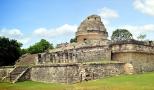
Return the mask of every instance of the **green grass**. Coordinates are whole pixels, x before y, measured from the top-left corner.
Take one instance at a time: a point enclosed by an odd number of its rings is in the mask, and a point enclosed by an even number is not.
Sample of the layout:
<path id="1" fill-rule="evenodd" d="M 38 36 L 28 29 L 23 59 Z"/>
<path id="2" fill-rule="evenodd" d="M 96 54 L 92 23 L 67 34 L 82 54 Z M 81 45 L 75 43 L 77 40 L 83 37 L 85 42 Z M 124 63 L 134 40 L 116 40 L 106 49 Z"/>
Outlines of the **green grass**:
<path id="1" fill-rule="evenodd" d="M 68 85 L 70 84 L 55 84 L 51 83 L 47 84 L 43 83 L 29 81 L 14 83 L 16 84 L 4 83 L 0 83 L 0 90 L 154 90 L 154 72 L 149 73 L 132 75 L 125 75 L 110 77 L 102 79 L 96 80 L 85 82 L 74 84 Z"/>

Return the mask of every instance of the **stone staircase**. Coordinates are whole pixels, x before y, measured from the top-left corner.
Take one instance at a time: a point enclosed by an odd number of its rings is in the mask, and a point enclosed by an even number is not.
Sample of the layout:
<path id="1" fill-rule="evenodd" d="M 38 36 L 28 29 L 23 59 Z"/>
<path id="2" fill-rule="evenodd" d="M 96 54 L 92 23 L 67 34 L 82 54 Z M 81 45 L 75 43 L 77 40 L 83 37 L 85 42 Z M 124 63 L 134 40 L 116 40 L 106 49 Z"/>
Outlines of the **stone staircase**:
<path id="1" fill-rule="evenodd" d="M 15 68 L 10 74 L 9 79 L 10 77 L 10 82 L 13 83 L 17 82 L 22 76 L 29 68 L 28 66 L 19 66 Z"/>

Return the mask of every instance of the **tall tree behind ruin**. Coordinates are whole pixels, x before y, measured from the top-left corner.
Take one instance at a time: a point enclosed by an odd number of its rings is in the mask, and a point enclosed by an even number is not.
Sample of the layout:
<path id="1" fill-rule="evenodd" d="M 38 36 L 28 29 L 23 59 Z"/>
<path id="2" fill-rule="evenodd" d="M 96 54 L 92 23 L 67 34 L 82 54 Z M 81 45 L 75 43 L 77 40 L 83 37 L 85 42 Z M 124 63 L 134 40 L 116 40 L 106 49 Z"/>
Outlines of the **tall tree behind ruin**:
<path id="1" fill-rule="evenodd" d="M 0 66 L 13 65 L 17 59 L 21 56 L 21 47 L 23 45 L 15 40 L 10 40 L 9 38 L 1 37 L 0 38 Z"/>
<path id="2" fill-rule="evenodd" d="M 117 30 L 113 31 L 111 38 L 111 40 L 115 41 L 119 41 L 124 40 L 133 39 L 133 36 L 128 30 L 124 29 L 115 29 Z"/>
<path id="3" fill-rule="evenodd" d="M 145 40 L 146 36 L 146 34 L 140 34 L 137 38 L 137 39 L 142 41 Z"/>
<path id="4" fill-rule="evenodd" d="M 43 39 L 40 40 L 40 41 L 31 46 L 27 49 L 27 52 L 33 54 L 37 53 L 41 53 L 48 49 L 53 49 L 54 48 L 52 43 L 51 45 L 47 40 Z"/>

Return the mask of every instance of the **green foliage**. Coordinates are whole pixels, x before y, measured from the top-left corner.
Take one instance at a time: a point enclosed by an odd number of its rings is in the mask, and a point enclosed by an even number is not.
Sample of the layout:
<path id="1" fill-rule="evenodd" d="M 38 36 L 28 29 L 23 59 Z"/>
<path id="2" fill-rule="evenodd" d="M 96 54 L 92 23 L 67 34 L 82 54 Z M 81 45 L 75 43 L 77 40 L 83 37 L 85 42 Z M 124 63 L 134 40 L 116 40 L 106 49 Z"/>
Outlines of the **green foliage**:
<path id="1" fill-rule="evenodd" d="M 70 41 L 70 43 L 77 42 L 77 38 L 75 37 L 76 38 L 72 38 Z"/>
<path id="2" fill-rule="evenodd" d="M 0 38 L 0 66 L 9 65 L 13 65 L 17 59 L 21 56 L 21 47 L 23 45 L 15 40 L 10 40 L 9 38 L 1 37 Z"/>
<path id="3" fill-rule="evenodd" d="M 26 49 L 21 49 L 21 53 L 22 55 L 28 53 L 28 50 Z"/>
<path id="4" fill-rule="evenodd" d="M 141 34 L 136 38 L 139 40 L 144 40 L 146 38 L 146 34 Z"/>
<path id="5" fill-rule="evenodd" d="M 44 83 L 29 81 L 22 82 L 18 82 L 14 84 L 8 83 L 0 83 L 0 90 L 154 90 L 153 84 L 154 82 L 154 72 L 150 72 L 150 73 L 139 74 L 131 75 L 122 75 L 116 76 L 105 78 L 103 77 L 102 79 L 89 81 L 88 82 L 84 82 L 75 84 L 67 84 L 49 83 Z"/>
<path id="6" fill-rule="evenodd" d="M 45 39 L 41 39 L 40 42 L 36 43 L 32 46 L 31 46 L 26 50 L 28 51 L 24 50 L 23 49 L 23 54 L 24 52 L 25 51 L 32 54 L 39 53 L 41 53 L 48 49 L 53 49 L 53 44 L 51 44 L 47 41 Z"/>
<path id="7" fill-rule="evenodd" d="M 124 29 L 118 29 L 116 30 L 112 33 L 111 40 L 115 41 L 119 41 L 124 40 L 133 39 L 133 36 L 128 30 Z"/>

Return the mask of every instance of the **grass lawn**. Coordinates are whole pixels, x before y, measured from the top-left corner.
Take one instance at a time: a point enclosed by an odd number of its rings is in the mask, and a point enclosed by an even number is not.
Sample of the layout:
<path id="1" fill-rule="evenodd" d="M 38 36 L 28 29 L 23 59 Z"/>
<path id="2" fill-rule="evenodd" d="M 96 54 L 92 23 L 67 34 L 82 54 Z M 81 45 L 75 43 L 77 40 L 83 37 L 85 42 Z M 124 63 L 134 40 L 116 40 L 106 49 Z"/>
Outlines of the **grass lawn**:
<path id="1" fill-rule="evenodd" d="M 135 75 L 124 75 L 111 77 L 98 80 L 96 80 L 85 82 L 74 84 L 69 85 L 67 84 L 51 84 L 53 83 L 48 84 L 36 82 L 31 81 L 19 82 L 14 84 L 6 83 L 0 83 L 0 90 L 154 90 L 154 72 L 152 72 L 148 73 Z"/>

